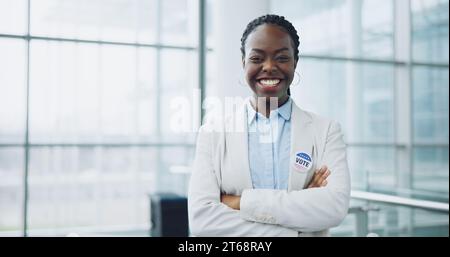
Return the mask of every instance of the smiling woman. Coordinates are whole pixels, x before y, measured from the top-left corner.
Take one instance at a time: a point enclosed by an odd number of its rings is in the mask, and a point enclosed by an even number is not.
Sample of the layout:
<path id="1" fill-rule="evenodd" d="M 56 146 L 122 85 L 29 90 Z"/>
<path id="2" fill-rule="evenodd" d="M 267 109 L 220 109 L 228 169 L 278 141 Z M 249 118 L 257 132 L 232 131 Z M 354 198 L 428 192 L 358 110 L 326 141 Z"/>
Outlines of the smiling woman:
<path id="1" fill-rule="evenodd" d="M 289 88 L 292 82 L 298 59 L 299 38 L 293 25 L 282 16 L 266 15 L 249 22 L 241 40 L 242 63 L 246 81 L 253 92 L 244 104 L 222 122 L 208 122 L 202 126 L 198 135 L 197 148 L 188 196 L 190 229 L 193 235 L 204 236 L 328 236 L 328 229 L 338 225 L 347 214 L 350 192 L 350 182 L 345 145 L 339 124 L 301 109 L 291 100 Z M 244 131 L 235 131 L 233 127 L 245 128 Z"/>
<path id="2" fill-rule="evenodd" d="M 258 19 L 249 24 L 241 40 L 242 62 L 247 82 L 256 97 L 276 97 L 278 101 L 277 108 L 285 103 L 289 97 L 289 87 L 293 79 L 298 60 L 298 48 L 299 42 L 296 30 L 293 26 L 283 25 L 276 25 L 270 22 L 270 18 L 275 22 L 275 16 L 263 16 L 268 18 L 267 23 L 262 19 Z M 260 110 L 265 110 L 264 106 L 258 106 Z M 268 112 L 262 113 L 267 116 Z M 255 106 L 255 101 L 251 104 Z M 286 24 L 286 21 L 280 24 Z M 260 102 L 264 104 L 265 100 Z"/>
<path id="3" fill-rule="evenodd" d="M 291 44 L 291 40 L 288 34 L 275 25 L 263 25 L 258 28 L 256 32 L 250 35 L 245 47 L 249 53 L 243 57 L 243 64 L 246 76 L 247 83 L 249 84 L 255 95 L 271 97 L 279 97 L 282 105 L 288 99 L 287 90 L 293 78 L 293 74 L 295 70 L 296 62 L 293 57 L 293 52 Z"/>

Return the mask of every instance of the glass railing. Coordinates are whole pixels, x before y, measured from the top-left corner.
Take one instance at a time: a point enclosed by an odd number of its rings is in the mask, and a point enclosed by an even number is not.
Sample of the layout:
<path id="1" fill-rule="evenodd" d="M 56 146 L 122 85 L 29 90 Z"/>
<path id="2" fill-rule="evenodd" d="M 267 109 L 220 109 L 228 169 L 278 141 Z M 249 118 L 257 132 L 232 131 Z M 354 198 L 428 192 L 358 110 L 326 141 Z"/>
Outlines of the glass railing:
<path id="1" fill-rule="evenodd" d="M 449 236 L 449 210 L 448 197 L 446 202 L 425 200 L 394 195 L 377 193 L 362 191 L 352 191 L 352 198 L 348 215 L 339 227 L 331 229 L 331 236 L 385 236 L 392 237 L 403 236 L 407 237 L 412 236 Z M 404 192 L 400 195 L 406 194 Z"/>

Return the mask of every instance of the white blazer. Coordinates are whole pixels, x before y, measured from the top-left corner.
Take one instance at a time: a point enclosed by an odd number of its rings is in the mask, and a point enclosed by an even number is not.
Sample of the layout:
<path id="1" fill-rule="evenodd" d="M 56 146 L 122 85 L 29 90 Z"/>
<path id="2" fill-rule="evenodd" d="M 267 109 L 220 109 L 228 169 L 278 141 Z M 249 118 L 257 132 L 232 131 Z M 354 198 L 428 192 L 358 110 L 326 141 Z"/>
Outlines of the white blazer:
<path id="1" fill-rule="evenodd" d="M 346 154 L 346 148 L 339 124 L 302 110 L 293 103 L 291 118 L 291 153 L 288 190 L 253 189 L 249 167 L 247 121 L 245 104 L 239 107 L 233 115 L 216 124 L 207 123 L 200 128 L 197 139 L 196 153 L 189 186 L 188 201 L 189 222 L 191 234 L 197 236 L 327 236 L 329 228 L 339 225 L 347 214 L 350 196 L 350 179 Z M 305 189 L 312 177 L 314 171 L 323 165 L 327 165 L 331 172 L 326 187 Z M 299 152 L 308 153 L 312 160 L 312 166 L 308 171 L 300 172 L 295 167 L 295 155 Z M 220 202 L 220 194 L 241 195 L 240 210 L 234 210 Z"/>

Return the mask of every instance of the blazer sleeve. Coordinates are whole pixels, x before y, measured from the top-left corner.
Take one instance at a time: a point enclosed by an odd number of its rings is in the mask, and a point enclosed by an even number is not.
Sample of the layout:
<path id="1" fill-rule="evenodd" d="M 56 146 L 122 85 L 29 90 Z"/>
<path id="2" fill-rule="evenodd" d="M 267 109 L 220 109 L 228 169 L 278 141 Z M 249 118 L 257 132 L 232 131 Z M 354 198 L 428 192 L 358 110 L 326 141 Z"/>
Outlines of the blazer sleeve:
<path id="1" fill-rule="evenodd" d="M 199 132 L 197 140 L 196 156 L 194 162 L 190 182 L 188 196 L 188 211 L 190 231 L 192 235 L 197 236 L 299 236 L 297 231 L 274 224 L 264 224 L 245 220 L 240 217 L 239 211 L 234 210 L 221 203 L 220 198 L 221 193 L 219 179 L 214 169 L 213 156 L 213 132 L 205 132 L 203 126 Z"/>
<path id="2" fill-rule="evenodd" d="M 339 225 L 347 214 L 350 200 L 350 178 L 346 155 L 346 148 L 339 124 L 335 122 L 331 122 L 328 128 L 323 156 L 323 164 L 327 165 L 331 172 L 330 176 L 327 179 L 328 183 L 326 187 L 299 190 L 288 192 L 283 190 L 257 189 L 244 190 L 240 201 L 241 216 L 246 220 L 251 221 L 255 221 L 268 224 L 276 224 L 303 232 L 311 232 L 324 230 Z"/>

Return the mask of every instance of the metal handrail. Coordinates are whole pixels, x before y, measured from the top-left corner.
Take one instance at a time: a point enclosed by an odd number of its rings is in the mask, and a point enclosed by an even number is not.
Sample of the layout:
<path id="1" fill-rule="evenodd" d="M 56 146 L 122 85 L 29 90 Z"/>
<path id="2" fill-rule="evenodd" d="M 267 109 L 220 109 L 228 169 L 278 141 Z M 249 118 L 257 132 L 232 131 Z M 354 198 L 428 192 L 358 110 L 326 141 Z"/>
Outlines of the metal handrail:
<path id="1" fill-rule="evenodd" d="M 363 191 L 351 190 L 351 198 L 355 199 L 394 205 L 399 206 L 422 209 L 430 211 L 436 211 L 440 212 L 449 213 L 449 204 L 440 202 L 421 200 L 409 198 L 390 195 Z M 355 215 L 355 236 L 369 236 L 369 220 L 368 211 L 379 211 L 379 207 L 357 206 L 353 206 L 349 208 L 348 213 Z"/>
<path id="2" fill-rule="evenodd" d="M 384 194 L 351 190 L 351 197 L 355 199 L 371 201 L 372 202 L 377 202 L 387 204 L 393 204 L 399 206 L 411 207 L 416 208 L 441 212 L 449 213 L 449 204 L 447 203 L 438 202 L 425 200 L 419 200 L 410 198 L 395 196 Z"/>

